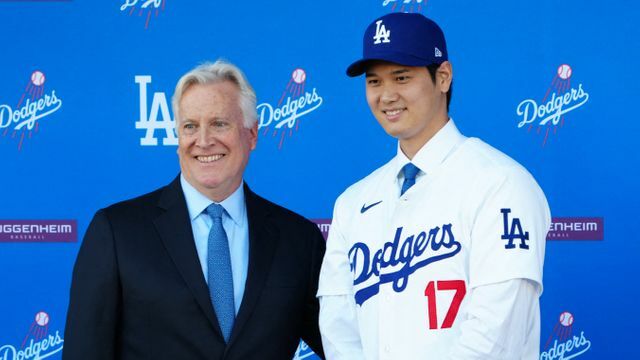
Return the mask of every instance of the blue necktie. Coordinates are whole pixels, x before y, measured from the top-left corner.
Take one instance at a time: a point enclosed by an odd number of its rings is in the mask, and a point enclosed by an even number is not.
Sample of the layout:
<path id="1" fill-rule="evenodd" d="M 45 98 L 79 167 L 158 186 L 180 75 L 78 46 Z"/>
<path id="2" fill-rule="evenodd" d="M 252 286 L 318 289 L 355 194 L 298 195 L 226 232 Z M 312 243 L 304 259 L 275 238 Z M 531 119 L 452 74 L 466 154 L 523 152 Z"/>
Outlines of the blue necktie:
<path id="1" fill-rule="evenodd" d="M 416 177 L 420 170 L 420 169 L 411 163 L 407 163 L 402 169 L 402 170 L 404 174 L 404 180 L 401 191 L 401 195 L 403 195 L 409 188 L 415 184 Z"/>
<path id="2" fill-rule="evenodd" d="M 215 204 L 211 204 L 206 210 L 212 221 L 212 225 L 209 233 L 207 257 L 209 294 L 221 328 L 225 341 L 228 342 L 232 330 L 235 317 L 234 292 L 229 246 L 226 234 L 222 225 L 222 214 L 224 210 L 221 205 Z"/>

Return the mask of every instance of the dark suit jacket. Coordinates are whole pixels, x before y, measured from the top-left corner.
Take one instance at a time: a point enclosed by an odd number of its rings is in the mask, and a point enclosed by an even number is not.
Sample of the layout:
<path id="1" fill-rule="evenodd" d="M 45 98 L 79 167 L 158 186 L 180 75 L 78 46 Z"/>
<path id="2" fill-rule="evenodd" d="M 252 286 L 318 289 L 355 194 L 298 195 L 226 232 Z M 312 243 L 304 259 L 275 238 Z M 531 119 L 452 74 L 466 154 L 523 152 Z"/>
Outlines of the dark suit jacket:
<path id="1" fill-rule="evenodd" d="M 301 337 L 318 353 L 322 353 L 318 323 L 318 302 L 316 298 L 319 271 L 325 247 L 323 238 L 316 225 L 296 214 L 258 196 L 245 187 L 245 194 L 249 227 L 249 263 L 244 295 L 228 345 L 224 342 L 197 255 L 184 196 L 178 178 L 169 185 L 144 196 L 110 206 L 97 212 L 86 233 L 74 267 L 63 354 L 64 360 L 131 359 L 291 359 Z"/>

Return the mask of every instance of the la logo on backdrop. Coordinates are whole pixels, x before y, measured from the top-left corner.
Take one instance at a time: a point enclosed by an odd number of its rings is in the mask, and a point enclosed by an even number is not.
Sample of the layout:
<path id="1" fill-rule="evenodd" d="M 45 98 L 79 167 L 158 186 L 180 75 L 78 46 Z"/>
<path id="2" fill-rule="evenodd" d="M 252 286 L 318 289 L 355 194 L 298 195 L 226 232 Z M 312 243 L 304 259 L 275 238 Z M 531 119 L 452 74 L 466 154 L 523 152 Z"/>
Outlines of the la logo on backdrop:
<path id="1" fill-rule="evenodd" d="M 140 140 L 140 146 L 158 146 L 158 140 L 155 131 L 159 131 L 161 135 L 164 134 L 161 145 L 170 146 L 178 145 L 178 139 L 174 131 L 175 127 L 174 121 L 170 112 L 165 92 L 154 92 L 153 94 L 150 111 L 148 107 L 148 86 L 152 81 L 152 77 L 148 75 L 135 75 L 135 82 L 139 88 L 139 116 L 138 120 L 135 124 L 136 129 L 145 130 L 145 135 Z"/>
<path id="2" fill-rule="evenodd" d="M 323 99 L 315 87 L 311 88 L 307 87 L 307 72 L 301 68 L 297 68 L 292 71 L 291 76 L 277 103 L 273 104 L 267 103 L 261 103 L 257 107 L 259 126 L 259 133 L 264 137 L 268 136 L 271 129 L 271 137 L 277 140 L 279 150 L 282 148 L 285 136 L 290 137 L 299 130 L 301 118 L 317 110 L 323 103 Z"/>
<path id="3" fill-rule="evenodd" d="M 535 134 L 543 136 L 542 147 L 546 145 L 549 139 L 549 135 L 556 135 L 561 127 L 565 126 L 565 115 L 585 105 L 589 99 L 589 94 L 583 87 L 583 83 L 578 83 L 577 86 L 572 85 L 571 79 L 573 74 L 573 70 L 569 64 L 561 64 L 557 69 L 556 73 L 546 91 L 545 95 L 539 103 L 533 99 L 526 99 L 520 102 L 516 109 L 516 113 L 519 117 L 518 128 L 526 128 L 528 133 L 535 127 Z"/>
<path id="4" fill-rule="evenodd" d="M 557 323 L 554 326 L 551 333 L 547 339 L 540 354 L 540 360 L 567 360 L 575 358 L 583 354 L 589 350 L 591 346 L 591 341 L 585 336 L 585 332 L 580 330 L 574 330 L 574 324 L 575 320 L 573 314 L 567 311 L 563 311 L 559 316 Z"/>
<path id="5" fill-rule="evenodd" d="M 0 104 L 0 132 L 2 136 L 17 140 L 18 151 L 21 151 L 25 142 L 30 139 L 40 130 L 40 121 L 52 115 L 62 107 L 62 100 L 56 96 L 56 90 L 47 90 L 45 86 L 47 79 L 45 73 L 40 70 L 34 70 L 31 74 L 18 101 L 15 106 L 8 104 Z"/>
<path id="6" fill-rule="evenodd" d="M 55 330 L 50 329 L 51 319 L 50 315 L 44 311 L 38 311 L 35 315 L 33 320 L 29 326 L 26 334 L 21 342 L 17 343 L 0 345 L 0 360 L 38 360 L 47 358 L 62 351 L 64 341 L 60 330 Z"/>
<path id="7" fill-rule="evenodd" d="M 131 16 L 145 17 L 145 29 L 148 29 L 152 15 L 157 18 L 161 12 L 164 12 L 165 8 L 166 0 L 125 0 L 120 7 L 120 11 L 126 13 Z"/>

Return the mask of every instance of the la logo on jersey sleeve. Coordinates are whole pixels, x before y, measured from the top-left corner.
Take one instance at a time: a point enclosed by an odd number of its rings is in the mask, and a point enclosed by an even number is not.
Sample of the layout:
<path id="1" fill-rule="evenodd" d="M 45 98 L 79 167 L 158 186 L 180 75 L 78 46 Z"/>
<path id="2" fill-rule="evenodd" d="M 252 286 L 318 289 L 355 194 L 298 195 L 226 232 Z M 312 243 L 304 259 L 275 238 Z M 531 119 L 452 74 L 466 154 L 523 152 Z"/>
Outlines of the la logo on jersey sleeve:
<path id="1" fill-rule="evenodd" d="M 509 208 L 504 208 L 500 210 L 503 215 L 503 233 L 500 239 L 507 240 L 507 244 L 505 244 L 505 249 L 512 249 L 516 248 L 514 241 L 516 240 L 520 240 L 518 247 L 522 249 L 529 249 L 529 245 L 525 242 L 529 241 L 529 231 L 523 231 L 520 219 L 515 217 L 514 217 L 510 223 L 509 216 L 511 209 Z"/>

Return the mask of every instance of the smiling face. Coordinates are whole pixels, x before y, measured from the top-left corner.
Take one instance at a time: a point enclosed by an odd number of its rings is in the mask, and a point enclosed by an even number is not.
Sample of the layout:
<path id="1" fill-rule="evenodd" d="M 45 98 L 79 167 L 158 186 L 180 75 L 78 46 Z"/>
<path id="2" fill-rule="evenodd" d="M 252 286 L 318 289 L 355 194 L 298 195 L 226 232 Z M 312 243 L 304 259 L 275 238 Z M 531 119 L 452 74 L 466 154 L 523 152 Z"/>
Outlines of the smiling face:
<path id="1" fill-rule="evenodd" d="M 435 85 L 426 67 L 417 67 L 405 66 L 393 63 L 379 61 L 369 65 L 366 72 L 366 93 L 367 101 L 374 116 L 388 134 L 399 139 L 401 150 L 411 159 L 420 148 L 439 130 L 448 122 L 448 115 L 446 105 L 446 94 L 451 83 L 451 65 L 445 61 L 436 72 Z"/>
<path id="2" fill-rule="evenodd" d="M 179 139 L 178 152 L 181 170 L 186 180 L 200 192 L 212 200 L 218 202 L 224 200 L 236 190 L 241 183 L 244 171 L 248 161 L 250 152 L 257 146 L 257 124 L 248 129 L 243 126 L 243 114 L 239 106 L 239 90 L 237 85 L 228 81 L 208 84 L 194 84 L 187 88 L 179 102 L 180 116 L 178 135 Z"/>

